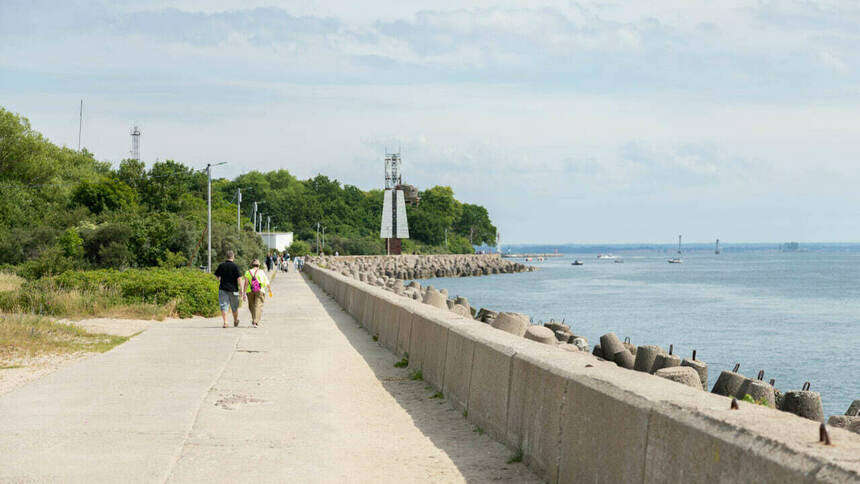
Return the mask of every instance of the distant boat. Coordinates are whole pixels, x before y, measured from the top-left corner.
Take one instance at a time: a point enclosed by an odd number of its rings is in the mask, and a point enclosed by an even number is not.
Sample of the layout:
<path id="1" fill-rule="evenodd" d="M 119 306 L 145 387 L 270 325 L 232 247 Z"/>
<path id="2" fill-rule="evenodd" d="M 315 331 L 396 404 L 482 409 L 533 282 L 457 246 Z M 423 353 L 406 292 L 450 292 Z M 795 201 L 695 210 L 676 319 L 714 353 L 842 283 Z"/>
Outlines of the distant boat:
<path id="1" fill-rule="evenodd" d="M 681 253 L 682 255 L 681 248 L 681 235 L 679 235 L 679 240 L 678 244 L 677 257 L 669 259 L 668 262 L 669 263 L 679 264 L 683 262 L 681 258 Z"/>
<path id="2" fill-rule="evenodd" d="M 614 262 L 617 263 L 624 263 L 624 260 L 622 259 L 615 259 Z"/>
<path id="3" fill-rule="evenodd" d="M 718 255 L 720 254 L 719 241 L 719 239 L 716 239 L 716 243 L 715 254 Z"/>
<path id="4" fill-rule="evenodd" d="M 570 264 L 574 266 L 579 266 L 584 265 L 583 261 L 577 259 Z"/>
<path id="5" fill-rule="evenodd" d="M 614 259 L 618 258 L 614 255 L 610 254 L 600 254 L 596 257 L 599 259 Z"/>

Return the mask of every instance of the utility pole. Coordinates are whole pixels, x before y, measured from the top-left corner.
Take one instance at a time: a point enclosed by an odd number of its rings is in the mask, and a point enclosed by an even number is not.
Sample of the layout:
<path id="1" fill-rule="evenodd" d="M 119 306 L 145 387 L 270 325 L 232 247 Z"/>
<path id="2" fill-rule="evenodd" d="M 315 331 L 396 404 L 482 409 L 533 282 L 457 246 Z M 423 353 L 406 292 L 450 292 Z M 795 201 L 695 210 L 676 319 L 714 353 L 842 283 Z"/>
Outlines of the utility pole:
<path id="1" fill-rule="evenodd" d="M 319 243 L 320 241 L 320 224 L 318 221 L 317 225 L 316 236 L 316 245 L 315 250 L 319 255 L 320 249 Z"/>
<path id="2" fill-rule="evenodd" d="M 271 216 L 267 216 L 267 232 L 271 233 L 270 232 L 270 228 Z"/>
<path id="3" fill-rule="evenodd" d="M 257 218 L 258 202 L 255 201 L 254 204 L 253 215 L 252 222 L 253 228 L 253 232 L 256 233 L 256 222 Z"/>
<path id="4" fill-rule="evenodd" d="M 79 126 L 78 147 L 78 152 L 80 152 L 81 148 L 81 144 L 82 122 L 82 112 L 83 102 L 82 98 L 80 102 L 79 121 Z"/>
<path id="5" fill-rule="evenodd" d="M 241 232 L 241 206 L 242 198 L 241 189 L 237 187 L 237 201 L 238 199 L 237 206 L 237 230 L 240 234 Z"/>
<path id="6" fill-rule="evenodd" d="M 211 171 L 212 167 L 227 164 L 225 162 L 214 164 L 207 164 L 206 168 L 208 181 L 207 186 L 207 204 L 208 208 L 207 221 L 208 241 L 207 260 L 207 272 L 211 273 L 211 253 L 212 251 L 211 242 L 211 180 L 212 182 Z"/>
<path id="7" fill-rule="evenodd" d="M 322 247 L 324 251 L 325 245 L 325 232 L 326 228 L 324 225 L 322 228 Z"/>
<path id="8" fill-rule="evenodd" d="M 259 232 L 262 233 L 262 221 L 263 213 L 261 212 L 258 216 Z"/>

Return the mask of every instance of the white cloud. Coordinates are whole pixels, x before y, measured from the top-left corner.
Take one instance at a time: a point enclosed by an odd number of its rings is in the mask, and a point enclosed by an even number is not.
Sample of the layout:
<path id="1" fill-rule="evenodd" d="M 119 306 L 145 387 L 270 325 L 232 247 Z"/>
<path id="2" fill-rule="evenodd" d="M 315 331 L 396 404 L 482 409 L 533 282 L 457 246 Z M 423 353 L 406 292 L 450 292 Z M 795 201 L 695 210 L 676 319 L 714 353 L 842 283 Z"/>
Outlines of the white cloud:
<path id="1" fill-rule="evenodd" d="M 514 1 L 434 2 L 431 10 L 410 2 L 254 1 L 237 4 L 225 1 L 35 2 L 8 0 L 0 4 L 0 95 L 5 107 L 31 117 L 35 127 L 59 143 L 76 144 L 77 99 L 85 98 L 84 144 L 102 158 L 116 160 L 128 154 L 128 126 L 135 121 L 143 126 L 142 152 L 147 160 L 172 158 L 199 165 L 215 159 L 230 161 L 225 173 L 286 167 L 304 178 L 322 172 L 365 188 L 379 185 L 383 148 L 403 145 L 406 179 L 419 185 L 450 184 L 463 200 L 486 204 L 509 242 L 534 240 L 534 233 L 552 241 L 660 240 L 686 223 L 691 240 L 720 226 L 726 240 L 799 240 L 790 231 L 795 228 L 811 239 L 860 239 L 860 218 L 840 208 L 858 203 L 855 141 L 860 135 L 857 9 L 841 2 L 737 1 L 601 2 Z M 809 220 L 785 218 L 793 210 L 809 215 Z M 840 234 L 817 230 L 842 225 Z M 746 227 L 730 237 L 730 227 Z"/>

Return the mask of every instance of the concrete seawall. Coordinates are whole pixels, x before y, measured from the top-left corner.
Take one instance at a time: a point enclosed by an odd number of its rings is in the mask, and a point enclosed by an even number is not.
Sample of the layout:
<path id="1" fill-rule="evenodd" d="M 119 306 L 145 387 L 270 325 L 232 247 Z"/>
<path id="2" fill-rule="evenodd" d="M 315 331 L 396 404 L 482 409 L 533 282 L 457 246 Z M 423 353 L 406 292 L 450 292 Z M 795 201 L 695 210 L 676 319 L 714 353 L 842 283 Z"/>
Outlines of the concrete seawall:
<path id="1" fill-rule="evenodd" d="M 860 436 L 840 429 L 829 429 L 834 445 L 828 447 L 818 442 L 819 424 L 784 412 L 741 402 L 739 410 L 730 410 L 730 399 L 638 372 L 627 371 L 583 353 L 570 353 L 509 334 L 483 324 L 309 264 L 304 271 L 385 346 L 398 354 L 409 354 L 409 366 L 422 371 L 424 380 L 443 392 L 453 405 L 463 410 L 467 419 L 512 449 L 522 449 L 525 463 L 551 482 L 860 482 Z"/>

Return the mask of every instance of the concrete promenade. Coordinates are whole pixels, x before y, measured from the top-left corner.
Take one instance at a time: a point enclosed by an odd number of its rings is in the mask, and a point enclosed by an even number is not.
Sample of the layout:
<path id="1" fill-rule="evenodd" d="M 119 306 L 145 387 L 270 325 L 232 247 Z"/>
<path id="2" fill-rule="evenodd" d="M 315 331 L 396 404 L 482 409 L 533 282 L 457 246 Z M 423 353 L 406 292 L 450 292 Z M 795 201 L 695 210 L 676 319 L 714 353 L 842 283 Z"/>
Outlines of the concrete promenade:
<path id="1" fill-rule="evenodd" d="M 261 329 L 250 329 L 247 309 L 241 308 L 242 328 L 221 329 L 220 319 L 175 320 L 158 324 L 114 350 L 73 364 L 0 397 L 0 482 L 62 481 L 67 482 L 452 482 L 463 481 L 540 482 L 521 464 L 506 464 L 513 452 L 478 432 L 444 400 L 430 398 L 435 392 L 422 382 L 408 380 L 407 370 L 394 368 L 395 356 L 372 340 L 362 328 L 320 289 L 293 273 L 277 275 L 272 287 L 276 296 L 265 304 Z"/>

